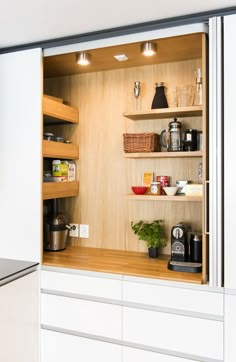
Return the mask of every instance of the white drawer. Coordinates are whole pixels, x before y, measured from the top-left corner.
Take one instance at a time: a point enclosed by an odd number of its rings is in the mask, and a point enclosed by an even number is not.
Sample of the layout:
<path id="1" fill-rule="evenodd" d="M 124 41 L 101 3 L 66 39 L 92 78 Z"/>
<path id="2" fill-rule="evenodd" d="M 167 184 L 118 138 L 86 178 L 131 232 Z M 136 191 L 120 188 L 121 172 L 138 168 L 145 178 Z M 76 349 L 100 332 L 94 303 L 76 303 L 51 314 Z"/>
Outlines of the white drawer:
<path id="1" fill-rule="evenodd" d="M 223 316 L 223 293 L 189 289 L 186 288 L 164 286 L 160 285 L 137 282 L 123 281 L 123 297 L 124 301 L 144 304 L 157 307 L 161 307 L 177 309 L 185 311 L 196 312 L 216 315 L 219 316 Z"/>
<path id="2" fill-rule="evenodd" d="M 121 339 L 121 306 L 91 301 L 46 294 L 41 294 L 41 323 L 47 325 L 69 330 L 102 336 L 119 339 Z"/>
<path id="3" fill-rule="evenodd" d="M 136 343 L 177 352 L 223 360 L 223 322 L 198 318 L 177 315 L 134 308 L 124 307 L 123 310 L 123 337 L 124 341 Z"/>
<path id="4" fill-rule="evenodd" d="M 86 362 L 112 362 L 121 362 L 121 346 L 109 343 L 99 341 L 56 332 L 41 329 L 41 362 L 79 362 L 77 361 Z"/>
<path id="5" fill-rule="evenodd" d="M 172 356 L 166 354 L 162 354 L 144 350 L 127 347 L 123 347 L 123 358 L 122 362 L 174 362 L 193 362 L 193 360 L 189 360 L 189 359 Z"/>
<path id="6" fill-rule="evenodd" d="M 75 274 L 59 272 L 47 271 L 41 271 L 41 288 L 56 291 L 71 293 L 82 294 L 90 296 L 100 297 L 112 299 L 121 300 L 121 280 L 108 278 L 104 278 L 95 276 L 91 276 Z"/>

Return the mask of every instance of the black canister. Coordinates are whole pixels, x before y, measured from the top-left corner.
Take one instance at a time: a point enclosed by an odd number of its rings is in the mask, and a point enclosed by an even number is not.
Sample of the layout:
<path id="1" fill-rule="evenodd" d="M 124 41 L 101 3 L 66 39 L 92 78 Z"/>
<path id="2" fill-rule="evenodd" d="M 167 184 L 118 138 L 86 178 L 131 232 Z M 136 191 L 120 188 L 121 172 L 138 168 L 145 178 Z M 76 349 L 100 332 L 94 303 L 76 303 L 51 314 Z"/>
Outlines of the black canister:
<path id="1" fill-rule="evenodd" d="M 156 90 L 155 93 L 152 103 L 151 109 L 168 108 L 168 105 L 167 100 L 165 94 L 164 87 L 164 83 L 162 82 L 157 82 L 159 83 L 155 83 Z"/>
<path id="2" fill-rule="evenodd" d="M 202 262 L 202 238 L 200 234 L 196 233 L 192 234 L 191 233 L 190 242 L 190 260 L 193 262 Z"/>
<path id="3" fill-rule="evenodd" d="M 186 129 L 185 132 L 184 147 L 184 151 L 196 151 L 197 149 L 197 139 L 198 131 L 195 129 Z"/>

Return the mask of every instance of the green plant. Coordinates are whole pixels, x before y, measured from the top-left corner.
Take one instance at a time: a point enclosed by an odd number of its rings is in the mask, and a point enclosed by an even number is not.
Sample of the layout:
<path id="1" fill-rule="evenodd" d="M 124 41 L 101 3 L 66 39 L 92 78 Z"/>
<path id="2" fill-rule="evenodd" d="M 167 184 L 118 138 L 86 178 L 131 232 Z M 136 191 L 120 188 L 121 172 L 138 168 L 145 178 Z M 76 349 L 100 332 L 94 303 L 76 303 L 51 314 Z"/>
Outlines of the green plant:
<path id="1" fill-rule="evenodd" d="M 145 241 L 148 248 L 155 247 L 163 247 L 167 245 L 167 241 L 165 236 L 164 229 L 163 220 L 156 220 L 149 222 L 141 220 L 135 224 L 132 220 L 131 225 L 131 227 L 134 232 L 134 234 L 138 235 L 139 240 L 141 240 Z"/>

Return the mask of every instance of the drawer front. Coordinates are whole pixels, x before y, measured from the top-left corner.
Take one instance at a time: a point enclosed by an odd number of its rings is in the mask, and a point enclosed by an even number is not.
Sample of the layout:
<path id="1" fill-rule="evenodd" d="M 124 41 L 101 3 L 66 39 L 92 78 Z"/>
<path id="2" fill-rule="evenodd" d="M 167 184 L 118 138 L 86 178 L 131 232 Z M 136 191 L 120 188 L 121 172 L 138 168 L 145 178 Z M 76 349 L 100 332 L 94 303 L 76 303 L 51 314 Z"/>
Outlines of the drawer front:
<path id="1" fill-rule="evenodd" d="M 55 332 L 41 329 L 41 362 L 79 362 L 77 361 L 86 362 L 111 362 L 111 355 L 112 357 L 112 362 L 121 362 L 121 346 L 110 343 L 84 338 L 79 337 L 62 333 Z"/>
<path id="2" fill-rule="evenodd" d="M 123 335 L 124 341 L 136 343 L 177 352 L 217 359 L 223 359 L 223 322 L 216 321 L 165 313 L 139 309 L 135 308 L 123 307 Z"/>
<path id="3" fill-rule="evenodd" d="M 174 362 L 193 362 L 193 360 L 189 360 L 189 359 L 171 356 L 166 354 L 162 354 L 144 350 L 127 347 L 123 347 L 123 358 L 122 362 Z"/>
<path id="4" fill-rule="evenodd" d="M 121 339 L 121 306 L 91 301 L 46 294 L 41 294 L 41 323 L 46 325 L 79 332 L 118 339 Z"/>
<path id="5" fill-rule="evenodd" d="M 91 296 L 107 298 L 112 299 L 121 300 L 121 280 L 116 279 L 104 278 L 95 276 L 91 276 L 58 272 L 48 271 L 41 271 L 41 288 L 50 290 L 63 292 L 70 293 L 81 294 Z"/>
<path id="6" fill-rule="evenodd" d="M 185 311 L 211 314 L 219 316 L 223 316 L 223 293 L 212 292 L 206 291 L 187 289 L 176 287 L 160 286 L 160 285 L 140 283 L 124 281 L 123 286 L 123 295 L 124 301 L 144 304 L 157 307 L 161 307 L 177 309 Z"/>

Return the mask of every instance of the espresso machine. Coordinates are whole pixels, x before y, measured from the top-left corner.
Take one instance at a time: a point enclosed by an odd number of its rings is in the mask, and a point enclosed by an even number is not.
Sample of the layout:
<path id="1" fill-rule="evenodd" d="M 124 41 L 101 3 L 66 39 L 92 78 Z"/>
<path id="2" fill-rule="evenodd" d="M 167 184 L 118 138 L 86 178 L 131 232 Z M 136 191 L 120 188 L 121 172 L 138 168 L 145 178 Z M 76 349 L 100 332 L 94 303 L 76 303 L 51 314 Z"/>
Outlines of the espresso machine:
<path id="1" fill-rule="evenodd" d="M 200 235 L 196 236 L 196 233 L 189 233 L 189 227 L 184 224 L 185 223 L 180 222 L 172 227 L 171 232 L 171 258 L 168 264 L 168 269 L 176 271 L 189 272 L 196 273 L 202 271 L 202 263 L 199 256 L 200 252 L 199 251 L 201 244 L 201 240 Z M 198 259 L 194 259 L 193 256 L 194 254 L 195 256 L 198 251 Z M 198 246 L 198 250 L 196 251 L 196 245 Z M 191 244 L 190 244 L 189 235 L 191 239 Z M 192 249 L 190 252 L 190 245 Z M 194 239 L 195 243 L 192 243 Z M 198 241 L 198 244 L 196 244 L 196 241 Z M 194 245 L 194 250 L 192 245 Z"/>

